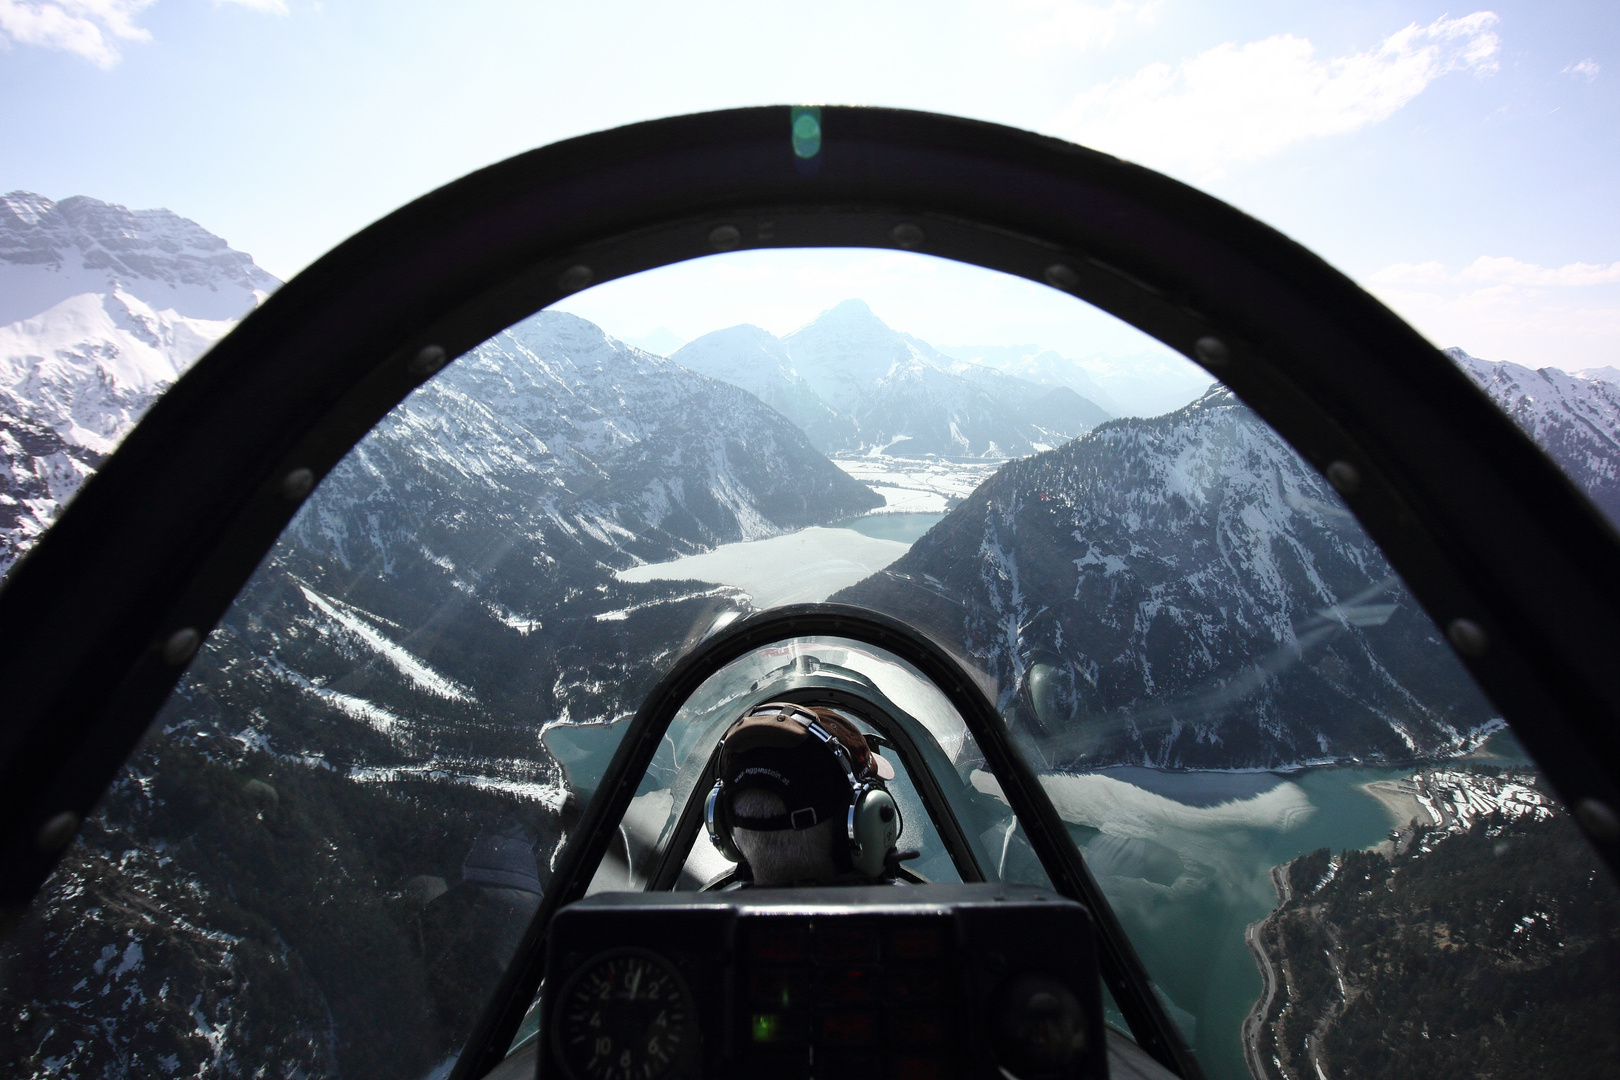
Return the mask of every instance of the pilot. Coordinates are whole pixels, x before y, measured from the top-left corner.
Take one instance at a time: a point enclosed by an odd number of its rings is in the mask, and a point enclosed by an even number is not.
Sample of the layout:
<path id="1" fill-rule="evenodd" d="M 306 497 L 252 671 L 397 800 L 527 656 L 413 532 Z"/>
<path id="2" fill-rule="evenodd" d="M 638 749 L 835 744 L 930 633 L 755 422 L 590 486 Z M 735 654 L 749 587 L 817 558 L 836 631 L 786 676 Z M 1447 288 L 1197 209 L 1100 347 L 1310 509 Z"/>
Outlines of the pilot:
<path id="1" fill-rule="evenodd" d="M 831 709 L 771 701 L 751 709 L 727 730 L 720 746 L 719 779 L 709 796 L 706 812 L 709 835 L 719 852 L 744 865 L 754 886 L 892 883 L 899 860 L 915 855 L 894 850 L 903 828 L 899 809 L 884 783 L 895 776 L 893 766 L 879 754 L 877 743 Z"/>

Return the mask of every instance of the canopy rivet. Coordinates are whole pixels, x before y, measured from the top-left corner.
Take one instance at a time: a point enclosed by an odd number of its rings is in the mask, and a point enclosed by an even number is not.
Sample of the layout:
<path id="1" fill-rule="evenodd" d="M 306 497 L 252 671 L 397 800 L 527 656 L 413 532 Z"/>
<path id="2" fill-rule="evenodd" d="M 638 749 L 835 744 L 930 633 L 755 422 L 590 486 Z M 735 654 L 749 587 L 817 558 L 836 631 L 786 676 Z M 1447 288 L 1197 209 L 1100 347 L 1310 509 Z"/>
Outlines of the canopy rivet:
<path id="1" fill-rule="evenodd" d="M 1335 490 L 1342 495 L 1350 495 L 1356 493 L 1361 485 L 1361 477 L 1358 469 L 1352 464 L 1343 460 L 1335 460 L 1328 465 L 1325 471 L 1326 477 Z"/>
<path id="2" fill-rule="evenodd" d="M 1063 263 L 1055 263 L 1048 266 L 1045 271 L 1046 282 L 1054 287 L 1068 291 L 1075 289 L 1079 283 L 1079 276 L 1073 268 Z"/>
<path id="3" fill-rule="evenodd" d="M 1220 368 L 1226 366 L 1230 358 L 1229 350 L 1222 340 L 1214 336 L 1202 336 L 1195 343 L 1195 352 L 1200 362 L 1208 368 Z"/>
<path id="4" fill-rule="evenodd" d="M 281 493 L 289 502 L 298 502 L 305 498 L 313 488 L 315 481 L 313 471 L 305 466 L 289 471 L 284 477 L 280 486 Z"/>
<path id="5" fill-rule="evenodd" d="M 578 291 L 588 286 L 593 278 L 593 272 L 589 266 L 582 264 L 576 264 L 563 271 L 558 280 L 558 286 L 564 293 L 570 293 Z"/>
<path id="6" fill-rule="evenodd" d="M 444 366 L 447 360 L 446 350 L 439 345 L 431 344 L 423 347 L 411 358 L 408 364 L 409 371 L 415 376 L 424 377 L 434 374 Z"/>
<path id="7" fill-rule="evenodd" d="M 1620 838 L 1620 816 L 1606 802 L 1590 797 L 1579 799 L 1574 808 L 1574 813 L 1579 821 L 1593 837 L 1603 841 L 1614 841 Z"/>
<path id="8" fill-rule="evenodd" d="M 172 666 L 181 666 L 189 662 L 197 652 L 201 642 L 201 636 L 195 628 L 186 627 L 176 631 L 166 640 L 162 648 L 162 657 L 164 662 Z"/>
<path id="9" fill-rule="evenodd" d="M 890 232 L 890 236 L 894 243 L 903 249 L 912 250 L 922 246 L 926 239 L 926 235 L 920 227 L 913 223 L 903 222 L 895 226 Z"/>
<path id="10" fill-rule="evenodd" d="M 36 844 L 41 851 L 54 852 L 66 847 L 73 839 L 81 822 L 80 815 L 72 811 L 63 811 L 49 818 L 41 827 L 36 836 Z"/>
<path id="11" fill-rule="evenodd" d="M 1465 618 L 1458 618 L 1451 621 L 1447 628 L 1447 636 L 1458 652 L 1465 656 L 1476 657 L 1483 655 L 1488 648 L 1489 640 L 1485 631 L 1475 621 Z"/>
<path id="12" fill-rule="evenodd" d="M 736 249 L 741 241 L 741 231 L 736 225 L 725 224 L 716 227 L 708 234 L 708 242 L 715 251 L 726 252 Z"/>

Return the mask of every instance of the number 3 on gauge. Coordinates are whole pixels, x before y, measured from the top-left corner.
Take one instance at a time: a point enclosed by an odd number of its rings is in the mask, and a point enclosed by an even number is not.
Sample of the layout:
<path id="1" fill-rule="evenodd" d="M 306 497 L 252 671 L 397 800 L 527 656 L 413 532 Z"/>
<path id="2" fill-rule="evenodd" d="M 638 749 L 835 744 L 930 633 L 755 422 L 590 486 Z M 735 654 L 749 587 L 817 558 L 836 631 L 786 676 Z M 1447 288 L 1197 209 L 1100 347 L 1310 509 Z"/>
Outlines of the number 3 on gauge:
<path id="1" fill-rule="evenodd" d="M 621 948 L 597 954 L 575 971 L 559 995 L 552 1030 L 554 1054 L 571 1080 L 657 1080 L 669 1070 L 695 1035 L 691 998 L 682 978 L 666 958 L 647 949 Z"/>

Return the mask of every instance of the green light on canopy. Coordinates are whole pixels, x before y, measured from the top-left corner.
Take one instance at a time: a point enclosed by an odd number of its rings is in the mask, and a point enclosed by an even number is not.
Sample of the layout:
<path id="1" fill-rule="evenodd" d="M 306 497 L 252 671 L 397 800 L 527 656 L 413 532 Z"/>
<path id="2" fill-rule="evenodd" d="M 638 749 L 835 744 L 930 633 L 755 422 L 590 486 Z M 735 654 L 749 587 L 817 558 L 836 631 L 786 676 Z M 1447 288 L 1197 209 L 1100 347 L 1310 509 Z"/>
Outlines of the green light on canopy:
<path id="1" fill-rule="evenodd" d="M 781 1017 L 775 1014 L 755 1014 L 752 1018 L 752 1037 L 754 1042 L 767 1043 L 772 1043 L 777 1041 L 781 1035 Z"/>
<path id="2" fill-rule="evenodd" d="M 798 158 L 805 159 L 814 158 L 820 152 L 822 139 L 820 116 L 820 107 L 797 106 L 792 108 L 791 134 L 794 153 Z"/>

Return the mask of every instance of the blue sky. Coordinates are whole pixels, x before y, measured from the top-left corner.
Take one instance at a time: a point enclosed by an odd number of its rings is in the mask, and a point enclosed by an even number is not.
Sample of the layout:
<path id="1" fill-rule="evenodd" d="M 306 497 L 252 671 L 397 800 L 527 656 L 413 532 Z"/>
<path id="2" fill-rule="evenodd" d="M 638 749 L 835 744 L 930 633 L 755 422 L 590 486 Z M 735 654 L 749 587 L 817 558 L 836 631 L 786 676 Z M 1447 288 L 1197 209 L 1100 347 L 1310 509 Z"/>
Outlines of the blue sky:
<path id="1" fill-rule="evenodd" d="M 1620 362 L 1620 9 L 1608 2 L 1447 7 L 1415 3 L 1196 3 L 1189 0 L 949 0 L 781 5 L 756 2 L 433 3 L 284 0 L 0 0 L 0 190 L 28 189 L 56 198 L 80 193 L 136 207 L 165 206 L 204 224 L 284 278 L 388 210 L 469 170 L 559 138 L 659 115 L 765 102 L 806 101 L 891 105 L 970 115 L 1075 139 L 1164 170 L 1214 193 L 1294 236 L 1367 285 L 1437 342 L 1490 358 L 1577 369 Z M 662 288 L 606 290 L 580 308 L 634 335 L 667 324 L 684 337 L 727 322 L 748 301 L 771 309 L 753 321 L 784 331 L 864 280 L 874 307 L 898 326 L 947 343 L 1032 341 L 1074 352 L 1131 346 L 1096 329 L 1064 332 L 1047 299 L 996 284 L 921 260 L 868 253 L 820 253 L 670 270 Z"/>

